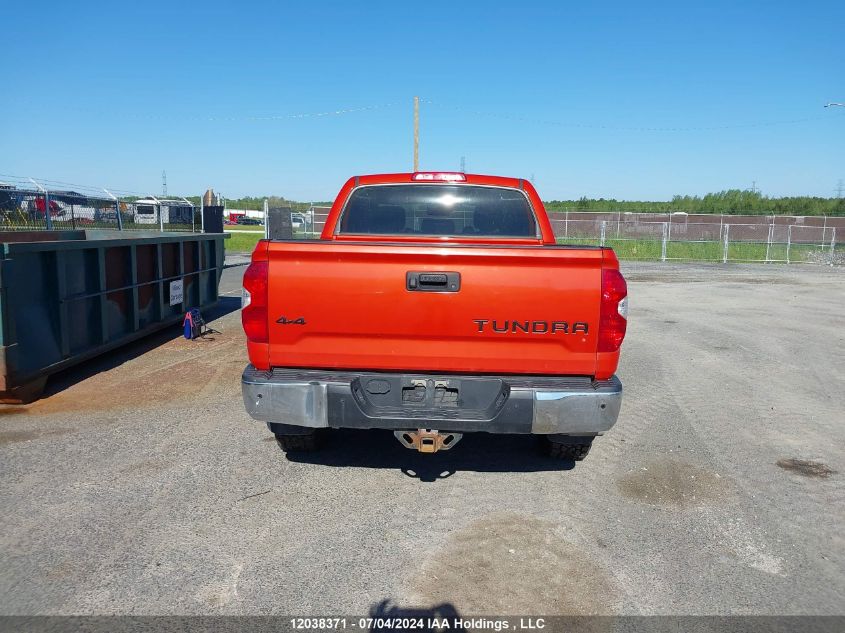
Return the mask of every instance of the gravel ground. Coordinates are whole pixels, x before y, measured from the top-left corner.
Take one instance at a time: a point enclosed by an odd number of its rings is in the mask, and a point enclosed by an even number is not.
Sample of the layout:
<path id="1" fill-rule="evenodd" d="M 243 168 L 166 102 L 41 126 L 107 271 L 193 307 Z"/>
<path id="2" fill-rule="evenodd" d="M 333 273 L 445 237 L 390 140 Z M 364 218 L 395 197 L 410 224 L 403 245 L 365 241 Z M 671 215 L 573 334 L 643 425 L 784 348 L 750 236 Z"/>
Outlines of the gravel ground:
<path id="1" fill-rule="evenodd" d="M 845 274 L 831 267 L 624 264 L 631 292 L 630 327 L 619 372 L 626 389 L 620 421 L 580 464 L 555 463 L 537 455 L 531 437 L 469 435 L 452 451 L 428 457 L 409 452 L 385 432 L 336 432 L 323 454 L 287 459 L 264 427 L 244 415 L 238 378 L 246 360 L 236 301 L 243 266 L 226 269 L 214 340 L 190 342 L 163 334 L 56 376 L 46 398 L 30 406 L 0 408 L 0 612 L 7 614 L 285 614 L 366 613 L 387 599 L 400 608 L 433 607 L 462 614 L 842 614 L 845 610 L 845 509 L 845 344 Z"/>

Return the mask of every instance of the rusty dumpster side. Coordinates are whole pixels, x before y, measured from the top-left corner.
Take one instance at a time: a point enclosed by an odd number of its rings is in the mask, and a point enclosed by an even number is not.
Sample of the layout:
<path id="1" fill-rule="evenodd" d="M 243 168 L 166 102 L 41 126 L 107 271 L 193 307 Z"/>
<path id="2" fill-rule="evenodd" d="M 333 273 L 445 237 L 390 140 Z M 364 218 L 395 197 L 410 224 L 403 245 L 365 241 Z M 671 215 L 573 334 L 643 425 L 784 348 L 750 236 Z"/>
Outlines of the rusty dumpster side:
<path id="1" fill-rule="evenodd" d="M 178 322 L 189 308 L 209 308 L 218 302 L 218 287 L 224 264 L 224 234 L 174 233 L 133 233 L 110 231 L 75 231 L 51 233 L 41 232 L 29 237 L 20 233 L 0 233 L 0 401 L 14 403 L 27 402 L 38 398 L 50 374 Z"/>

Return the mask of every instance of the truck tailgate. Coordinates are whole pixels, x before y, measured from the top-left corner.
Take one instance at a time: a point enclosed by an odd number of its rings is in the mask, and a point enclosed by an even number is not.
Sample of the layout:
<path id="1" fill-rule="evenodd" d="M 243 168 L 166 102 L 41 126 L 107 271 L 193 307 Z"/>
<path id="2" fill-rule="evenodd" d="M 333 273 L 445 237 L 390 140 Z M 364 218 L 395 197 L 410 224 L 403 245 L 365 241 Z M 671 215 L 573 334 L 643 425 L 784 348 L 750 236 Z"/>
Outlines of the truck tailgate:
<path id="1" fill-rule="evenodd" d="M 278 241 L 268 243 L 269 271 L 268 309 L 270 366 L 281 367 L 328 368 L 478 373 L 595 375 L 600 302 L 602 255 L 601 249 L 548 246 L 496 246 Z M 454 291 L 424 291 L 408 288 L 408 273 L 460 273 L 460 288 Z"/>

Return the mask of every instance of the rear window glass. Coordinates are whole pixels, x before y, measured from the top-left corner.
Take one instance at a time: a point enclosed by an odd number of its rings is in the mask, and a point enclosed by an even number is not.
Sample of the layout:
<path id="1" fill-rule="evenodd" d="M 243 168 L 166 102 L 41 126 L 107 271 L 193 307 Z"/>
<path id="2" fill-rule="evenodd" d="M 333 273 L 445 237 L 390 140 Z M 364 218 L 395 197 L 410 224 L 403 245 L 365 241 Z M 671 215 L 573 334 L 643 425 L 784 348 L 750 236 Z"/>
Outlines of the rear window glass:
<path id="1" fill-rule="evenodd" d="M 535 218 L 527 199 L 523 193 L 514 189 L 465 185 L 432 185 L 410 184 L 406 185 L 378 185 L 361 187 L 351 194 L 341 218 L 340 233 L 353 234 L 448 236 L 519 237 L 537 237 L 537 228 Z"/>

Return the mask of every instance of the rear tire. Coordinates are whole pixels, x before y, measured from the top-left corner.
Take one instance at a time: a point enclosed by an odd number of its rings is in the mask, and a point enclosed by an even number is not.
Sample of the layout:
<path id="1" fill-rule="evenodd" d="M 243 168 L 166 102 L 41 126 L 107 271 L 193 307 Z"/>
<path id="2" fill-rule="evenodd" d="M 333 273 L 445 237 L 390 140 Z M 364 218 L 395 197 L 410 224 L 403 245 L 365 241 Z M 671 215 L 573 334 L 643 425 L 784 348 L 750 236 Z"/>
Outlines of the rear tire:
<path id="1" fill-rule="evenodd" d="M 311 452 L 316 451 L 319 447 L 316 432 L 308 435 L 295 435 L 275 434 L 276 439 L 281 449 L 285 452 Z"/>
<path id="2" fill-rule="evenodd" d="M 291 425 L 279 424 L 268 424 L 276 439 L 281 449 L 285 452 L 311 452 L 319 449 L 321 444 L 322 434 L 316 429 Z"/>
<path id="3" fill-rule="evenodd" d="M 591 437 L 568 437 L 561 440 L 548 438 L 544 438 L 544 443 L 545 453 L 550 457 L 556 459 L 576 461 L 581 461 L 586 457 L 590 450 L 593 438 Z"/>

